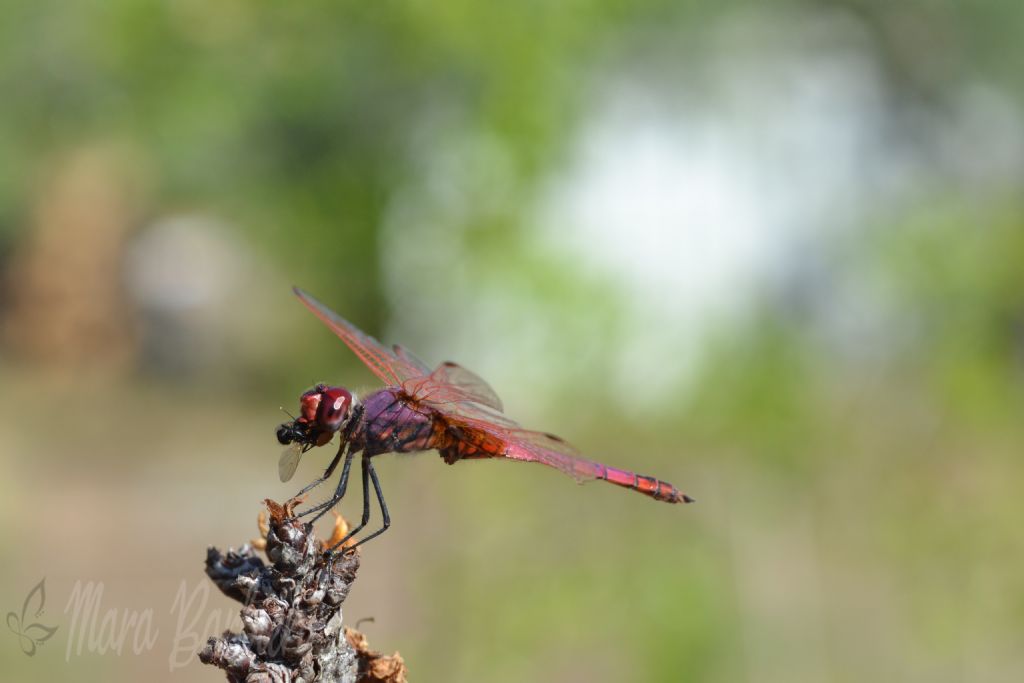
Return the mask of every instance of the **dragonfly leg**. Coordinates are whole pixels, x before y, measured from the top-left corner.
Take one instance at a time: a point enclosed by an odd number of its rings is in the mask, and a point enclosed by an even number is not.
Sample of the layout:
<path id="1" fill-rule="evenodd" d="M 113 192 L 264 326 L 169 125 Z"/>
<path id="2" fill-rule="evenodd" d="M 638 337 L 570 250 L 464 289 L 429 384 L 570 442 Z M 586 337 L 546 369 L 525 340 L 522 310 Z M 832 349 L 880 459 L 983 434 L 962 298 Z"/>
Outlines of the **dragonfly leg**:
<path id="1" fill-rule="evenodd" d="M 328 510 L 337 504 L 345 495 L 347 487 L 351 465 L 355 453 L 350 452 L 346 455 L 341 476 L 338 485 L 333 495 L 326 501 L 301 512 L 295 516 L 299 518 L 318 512 L 322 513 L 316 516 L 313 521 L 320 518 Z M 295 497 L 297 497 L 324 479 L 328 478 L 336 465 L 337 458 L 332 462 L 324 476 L 312 485 L 308 486 Z"/>
<path id="2" fill-rule="evenodd" d="M 346 542 L 365 527 L 369 520 L 370 512 L 369 489 L 369 474 L 371 470 L 368 466 L 368 456 L 363 456 L 361 463 L 361 470 L 363 490 L 363 512 L 361 521 L 359 525 L 350 531 L 339 541 L 325 551 L 329 554 L 332 554 Z M 327 512 L 325 511 L 320 513 L 313 521 L 314 521 Z"/>
<path id="3" fill-rule="evenodd" d="M 322 476 L 316 479 L 293 496 L 291 500 L 296 500 L 300 498 L 309 491 L 324 482 L 331 476 L 342 456 L 344 450 L 344 446 L 338 450 L 328 467 Z M 351 457 L 346 461 L 346 467 Z"/>
<path id="4" fill-rule="evenodd" d="M 358 541 L 353 547 L 356 547 L 385 532 L 390 526 L 391 522 L 389 512 L 384 499 L 379 479 L 370 459 L 366 457 L 365 462 L 366 467 L 369 471 L 383 518 L 383 524 L 382 528 Z"/>
<path id="5" fill-rule="evenodd" d="M 372 481 L 375 492 L 383 517 L 383 527 L 379 530 L 360 540 L 350 548 L 354 548 L 379 535 L 390 526 L 390 516 L 382 495 L 382 491 L 378 476 L 369 456 L 364 456 L 362 463 L 362 468 L 364 475 L 364 510 L 362 522 L 359 526 L 351 531 L 342 539 L 327 551 L 333 552 L 364 528 L 368 522 L 370 513 L 370 502 L 367 481 L 367 474 Z"/>

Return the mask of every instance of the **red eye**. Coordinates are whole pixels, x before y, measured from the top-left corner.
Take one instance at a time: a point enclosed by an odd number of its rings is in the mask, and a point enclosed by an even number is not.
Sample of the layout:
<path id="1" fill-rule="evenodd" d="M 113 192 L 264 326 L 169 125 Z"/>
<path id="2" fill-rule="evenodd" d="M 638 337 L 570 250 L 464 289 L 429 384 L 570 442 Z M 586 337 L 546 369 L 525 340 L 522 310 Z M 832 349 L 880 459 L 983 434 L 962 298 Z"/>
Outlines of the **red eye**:
<path id="1" fill-rule="evenodd" d="M 317 388 L 304 392 L 300 398 L 300 420 L 306 422 L 314 422 L 316 419 L 318 408 L 321 402 L 322 392 Z"/>
<path id="2" fill-rule="evenodd" d="M 326 387 L 321 393 L 317 418 L 320 426 L 331 431 L 338 431 L 348 414 L 352 399 L 350 392 L 340 387 Z"/>

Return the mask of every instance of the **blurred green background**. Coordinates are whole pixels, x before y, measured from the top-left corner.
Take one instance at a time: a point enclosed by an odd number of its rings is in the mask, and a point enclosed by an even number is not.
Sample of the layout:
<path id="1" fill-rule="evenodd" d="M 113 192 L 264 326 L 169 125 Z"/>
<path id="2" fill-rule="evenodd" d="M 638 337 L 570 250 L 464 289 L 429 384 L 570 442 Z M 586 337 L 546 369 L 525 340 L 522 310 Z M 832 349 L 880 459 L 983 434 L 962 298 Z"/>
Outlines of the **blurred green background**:
<path id="1" fill-rule="evenodd" d="M 0 5 L 0 553 L 0 610 L 21 615 L 28 591 L 46 577 L 45 611 L 26 617 L 59 630 L 29 658 L 12 632 L 0 640 L 0 665 L 9 681 L 223 680 L 188 653 L 238 620 L 233 602 L 203 592 L 205 546 L 236 546 L 254 535 L 262 498 L 283 499 L 327 465 L 328 451 L 308 455 L 291 485 L 277 482 L 274 428 L 315 380 L 372 390 L 376 381 L 289 293 L 297 283 L 373 335 L 404 344 L 431 363 L 453 358 L 488 379 L 521 423 L 561 434 L 593 458 L 667 479 L 699 500 L 677 509 L 601 484 L 581 486 L 546 468 L 493 461 L 443 466 L 435 454 L 380 457 L 379 468 L 395 524 L 366 549 L 359 581 L 345 608 L 377 648 L 402 652 L 416 681 L 1024 681 L 1024 462 L 1024 57 L 1024 4 L 839 0 L 832 2 L 297 2 L 8 2 Z M 103 591 L 93 609 L 74 608 L 74 589 L 90 583 Z M 153 643 L 145 648 L 134 624 L 149 619 Z M 355 496 L 342 509 L 358 516 Z"/>

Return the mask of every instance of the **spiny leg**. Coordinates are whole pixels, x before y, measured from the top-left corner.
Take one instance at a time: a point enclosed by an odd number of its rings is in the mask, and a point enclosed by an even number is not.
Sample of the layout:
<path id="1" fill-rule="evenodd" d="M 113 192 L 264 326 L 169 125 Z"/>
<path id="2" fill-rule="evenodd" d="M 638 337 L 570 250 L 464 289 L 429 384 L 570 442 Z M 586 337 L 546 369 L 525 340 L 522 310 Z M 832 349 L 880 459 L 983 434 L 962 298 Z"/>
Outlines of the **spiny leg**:
<path id="1" fill-rule="evenodd" d="M 333 473 L 345 449 L 343 445 L 332 460 L 323 475 L 305 487 L 292 497 L 292 501 L 300 498 L 309 491 L 327 480 Z M 345 464 L 348 465 L 348 459 Z M 349 460 L 352 459 L 350 455 Z"/>
<path id="2" fill-rule="evenodd" d="M 368 522 L 370 513 L 369 499 L 368 458 L 364 455 L 361 460 L 361 473 L 363 493 L 363 513 L 361 523 L 339 541 L 324 551 L 325 566 L 328 573 L 333 575 L 334 569 L 334 563 L 340 554 L 335 552 L 337 548 L 341 547 L 351 537 L 365 527 Z M 310 525 L 315 522 L 327 512 L 326 508 L 310 521 Z"/>
<path id="3" fill-rule="evenodd" d="M 378 476 L 371 462 L 368 457 L 365 462 L 372 480 L 376 495 L 381 511 L 383 519 L 383 524 L 382 528 L 360 540 L 352 547 L 354 548 L 385 532 L 390 526 L 390 515 L 383 496 L 381 487 Z"/>
<path id="4" fill-rule="evenodd" d="M 369 496 L 369 469 L 367 468 L 368 458 L 364 455 L 361 461 L 361 470 L 363 494 L 363 512 L 361 521 L 359 525 L 353 529 L 340 541 L 327 550 L 327 554 L 332 555 L 335 549 L 339 547 L 355 534 L 365 527 L 369 520 L 370 513 Z M 314 522 L 326 513 L 326 510 L 318 514 L 312 521 Z"/>
<path id="5" fill-rule="evenodd" d="M 362 459 L 361 466 L 363 477 L 363 514 L 361 522 L 358 526 L 347 533 L 348 534 L 326 551 L 330 554 L 343 546 L 348 540 L 352 538 L 366 526 L 369 520 L 371 505 L 369 495 L 369 479 L 372 478 L 376 492 L 380 496 L 380 487 L 378 479 L 369 456 L 364 455 Z M 386 524 L 390 524 L 389 518 L 385 516 Z M 387 514 L 385 508 L 384 513 Z"/>
<path id="6" fill-rule="evenodd" d="M 322 511 L 313 521 L 317 519 L 329 509 L 338 503 L 345 496 L 352 461 L 355 453 L 349 452 L 346 455 L 344 464 L 339 482 L 333 495 L 326 501 L 301 512 L 296 515 L 299 519 L 310 514 Z M 328 469 L 328 473 L 324 475 L 325 479 L 329 474 L 330 470 L 337 464 L 333 462 Z"/>

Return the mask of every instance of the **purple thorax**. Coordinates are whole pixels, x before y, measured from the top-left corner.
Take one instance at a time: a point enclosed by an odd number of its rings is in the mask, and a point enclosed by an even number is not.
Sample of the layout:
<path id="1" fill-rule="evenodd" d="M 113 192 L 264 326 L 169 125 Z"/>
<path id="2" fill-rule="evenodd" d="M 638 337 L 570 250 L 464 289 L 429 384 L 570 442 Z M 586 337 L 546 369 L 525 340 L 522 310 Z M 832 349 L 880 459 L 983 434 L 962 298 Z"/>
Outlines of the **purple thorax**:
<path id="1" fill-rule="evenodd" d="M 407 403 L 401 390 L 393 388 L 385 388 L 368 395 L 364 400 L 362 417 L 349 442 L 354 450 L 364 450 L 368 456 L 391 452 L 410 452 L 427 450 L 433 447 L 430 442 L 434 433 L 432 416 L 418 410 Z"/>

